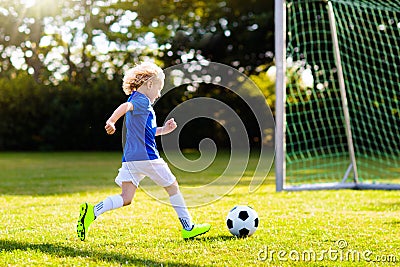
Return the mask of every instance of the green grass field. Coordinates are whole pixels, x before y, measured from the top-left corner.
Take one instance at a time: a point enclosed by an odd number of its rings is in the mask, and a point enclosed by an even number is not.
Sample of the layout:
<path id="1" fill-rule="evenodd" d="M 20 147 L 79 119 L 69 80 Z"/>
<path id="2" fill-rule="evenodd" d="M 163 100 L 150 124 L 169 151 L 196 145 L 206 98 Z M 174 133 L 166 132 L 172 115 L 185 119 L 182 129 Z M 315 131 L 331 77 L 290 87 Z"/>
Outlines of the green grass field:
<path id="1" fill-rule="evenodd" d="M 120 153 L 0 153 L 0 266 L 376 266 L 396 266 L 400 261 L 400 193 L 396 191 L 316 191 L 275 193 L 273 172 L 255 193 L 249 193 L 247 183 L 241 183 L 222 199 L 201 207 L 190 209 L 196 222 L 208 222 L 212 224 L 212 230 L 204 236 L 187 241 L 180 238 L 180 225 L 172 208 L 155 200 L 143 191 L 139 190 L 131 206 L 105 213 L 92 224 L 87 241 L 81 242 L 76 236 L 76 224 L 80 203 L 87 201 L 96 203 L 109 195 L 121 193 L 113 181 L 120 164 Z M 249 204 L 259 213 L 260 226 L 252 238 L 238 239 L 230 235 L 225 225 L 226 213 L 237 204 Z M 219 168 L 218 161 L 227 160 L 222 155 L 216 159 L 216 165 L 204 172 L 190 175 L 190 179 L 193 184 L 214 172 Z M 180 180 L 182 172 L 172 168 Z"/>

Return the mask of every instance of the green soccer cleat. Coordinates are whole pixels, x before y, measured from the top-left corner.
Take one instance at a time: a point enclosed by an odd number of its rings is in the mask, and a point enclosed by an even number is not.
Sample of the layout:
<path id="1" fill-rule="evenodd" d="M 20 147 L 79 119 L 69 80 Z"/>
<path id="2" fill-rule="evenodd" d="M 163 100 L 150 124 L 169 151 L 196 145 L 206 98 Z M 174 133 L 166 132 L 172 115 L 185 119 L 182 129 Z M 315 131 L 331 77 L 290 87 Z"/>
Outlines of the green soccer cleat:
<path id="1" fill-rule="evenodd" d="M 77 234 L 81 241 L 84 241 L 89 228 L 90 224 L 96 219 L 94 213 L 94 206 L 90 204 L 86 203 L 80 205 L 80 214 L 77 226 Z"/>
<path id="2" fill-rule="evenodd" d="M 210 224 L 195 224 L 191 230 L 190 231 L 188 230 L 182 229 L 182 237 L 185 239 L 193 238 L 194 237 L 204 234 L 210 230 L 211 226 Z"/>

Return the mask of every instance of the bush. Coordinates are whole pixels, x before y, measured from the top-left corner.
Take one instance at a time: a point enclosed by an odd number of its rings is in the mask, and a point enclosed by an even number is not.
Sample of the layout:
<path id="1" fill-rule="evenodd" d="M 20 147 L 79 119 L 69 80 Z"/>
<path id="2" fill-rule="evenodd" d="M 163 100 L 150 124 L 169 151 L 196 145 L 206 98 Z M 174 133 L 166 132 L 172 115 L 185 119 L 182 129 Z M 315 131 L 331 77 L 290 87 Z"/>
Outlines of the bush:
<path id="1" fill-rule="evenodd" d="M 120 144 L 120 136 L 106 136 L 104 129 L 105 121 L 117 105 L 126 99 L 120 87 L 120 81 L 96 80 L 87 89 L 68 83 L 62 83 L 58 86 L 48 85 L 40 85 L 34 82 L 33 77 L 20 72 L 15 79 L 0 78 L 0 150 L 98 150 L 117 149 Z"/>

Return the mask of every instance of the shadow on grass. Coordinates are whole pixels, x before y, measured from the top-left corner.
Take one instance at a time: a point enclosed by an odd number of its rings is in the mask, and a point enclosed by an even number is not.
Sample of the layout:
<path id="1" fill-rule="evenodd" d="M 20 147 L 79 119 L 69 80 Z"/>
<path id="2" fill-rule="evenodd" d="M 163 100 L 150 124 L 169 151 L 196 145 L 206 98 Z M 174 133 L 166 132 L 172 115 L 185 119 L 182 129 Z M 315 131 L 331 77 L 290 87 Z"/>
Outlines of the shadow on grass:
<path id="1" fill-rule="evenodd" d="M 152 260 L 131 256 L 126 255 L 119 253 L 102 252 L 86 250 L 78 248 L 74 248 L 66 246 L 55 244 L 48 243 L 32 244 L 25 243 L 9 240 L 0 239 L 0 251 L 7 252 L 11 252 L 16 250 L 27 251 L 38 251 L 43 253 L 61 258 L 66 257 L 77 257 L 86 258 L 95 262 L 100 260 L 108 262 L 112 264 L 126 265 L 153 266 L 182 266 L 193 267 L 198 265 L 170 262 L 165 262 Z"/>
<path id="2" fill-rule="evenodd" d="M 238 238 L 232 235 L 220 235 L 218 236 L 207 236 L 197 237 L 193 239 L 188 239 L 191 240 L 198 240 L 212 242 L 217 241 L 225 241 L 238 239 Z"/>
<path id="3" fill-rule="evenodd" d="M 400 220 L 393 220 L 395 221 L 387 222 L 382 223 L 386 225 L 400 226 Z"/>

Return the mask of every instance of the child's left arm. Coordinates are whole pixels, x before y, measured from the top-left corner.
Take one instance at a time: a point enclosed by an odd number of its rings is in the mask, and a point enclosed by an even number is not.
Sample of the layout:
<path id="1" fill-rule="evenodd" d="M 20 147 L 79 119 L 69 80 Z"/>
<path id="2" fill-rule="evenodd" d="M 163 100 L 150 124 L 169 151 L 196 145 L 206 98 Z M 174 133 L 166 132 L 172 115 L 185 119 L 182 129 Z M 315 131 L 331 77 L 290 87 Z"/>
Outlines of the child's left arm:
<path id="1" fill-rule="evenodd" d="M 173 131 L 177 128 L 177 125 L 173 118 L 171 118 L 165 123 L 163 127 L 157 127 L 156 132 L 156 136 L 160 135 L 164 135 L 169 133 Z"/>

